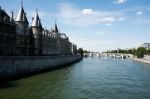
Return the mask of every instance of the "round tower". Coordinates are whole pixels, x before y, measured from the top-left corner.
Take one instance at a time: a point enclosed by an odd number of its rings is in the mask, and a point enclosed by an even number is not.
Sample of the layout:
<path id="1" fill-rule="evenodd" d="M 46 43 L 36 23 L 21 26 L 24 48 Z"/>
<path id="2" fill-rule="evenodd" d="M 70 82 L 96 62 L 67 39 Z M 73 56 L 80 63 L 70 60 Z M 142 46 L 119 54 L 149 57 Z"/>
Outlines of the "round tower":
<path id="1" fill-rule="evenodd" d="M 16 28 L 16 55 L 29 55 L 29 24 L 27 19 L 26 14 L 23 7 L 22 3 L 21 1 L 21 6 L 19 10 L 18 14 L 15 20 Z"/>
<path id="2" fill-rule="evenodd" d="M 29 35 L 29 24 L 27 19 L 26 14 L 24 10 L 22 2 L 21 1 L 21 6 L 19 10 L 18 14 L 15 20 L 15 22 L 17 26 L 17 32 L 18 34 L 22 34 Z"/>
<path id="3" fill-rule="evenodd" d="M 36 11 L 36 14 L 33 20 L 31 28 L 32 28 L 33 36 L 35 40 L 34 44 L 35 50 L 35 54 L 38 55 L 42 55 L 42 33 L 43 29 L 41 23 L 41 21 L 40 21 L 38 13 Z"/>

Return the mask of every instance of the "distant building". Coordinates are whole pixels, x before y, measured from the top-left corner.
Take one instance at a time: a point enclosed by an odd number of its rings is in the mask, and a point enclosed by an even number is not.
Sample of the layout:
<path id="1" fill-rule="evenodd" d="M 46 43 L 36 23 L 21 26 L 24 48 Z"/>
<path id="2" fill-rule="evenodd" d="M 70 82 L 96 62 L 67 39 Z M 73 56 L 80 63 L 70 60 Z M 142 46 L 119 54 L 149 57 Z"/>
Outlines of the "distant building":
<path id="1" fill-rule="evenodd" d="M 138 47 L 143 47 L 147 49 L 149 49 L 150 47 L 150 43 L 146 43 L 142 44 Z"/>
<path id="2" fill-rule="evenodd" d="M 69 39 L 65 33 L 61 33 L 58 30 L 57 24 L 55 24 L 54 30 L 52 27 L 50 30 L 46 29 L 43 28 L 37 10 L 35 16 L 32 20 L 32 23 L 30 27 L 29 24 L 28 20 L 26 16 L 26 13 L 23 8 L 22 3 L 16 18 L 14 20 L 13 11 L 11 18 L 4 10 L 0 8 L 0 56 L 4 56 L 21 55 L 25 56 L 32 55 L 67 55 L 76 54 L 77 52 L 77 46 L 69 41 Z"/>

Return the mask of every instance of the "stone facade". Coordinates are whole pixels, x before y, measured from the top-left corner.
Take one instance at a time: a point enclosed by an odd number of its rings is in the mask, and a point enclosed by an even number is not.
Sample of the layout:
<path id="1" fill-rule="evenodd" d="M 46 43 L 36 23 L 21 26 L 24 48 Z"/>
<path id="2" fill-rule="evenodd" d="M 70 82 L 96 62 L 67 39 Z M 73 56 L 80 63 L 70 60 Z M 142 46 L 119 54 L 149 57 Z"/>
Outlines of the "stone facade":
<path id="1" fill-rule="evenodd" d="M 1 9 L 1 6 L 0 9 L 0 55 L 13 55 L 15 54 L 16 40 L 16 26 L 14 20 L 9 17 L 5 11 Z"/>
<path id="2" fill-rule="evenodd" d="M 56 23 L 54 29 L 51 29 L 49 30 L 42 27 L 41 21 L 39 17 L 38 12 L 36 12 L 35 16 L 32 20 L 32 23 L 30 27 L 29 24 L 28 20 L 26 16 L 26 12 L 24 10 L 23 6 L 21 5 L 17 16 L 14 20 L 13 16 L 13 12 L 11 17 L 2 9 L 0 7 L 0 56 L 29 56 L 34 55 L 38 56 L 47 55 L 65 55 L 76 54 L 77 46 L 73 44 L 70 42 L 68 37 L 64 33 L 60 33 L 58 30 L 57 24 Z"/>
<path id="3" fill-rule="evenodd" d="M 26 75 L 36 72 L 40 72 L 46 70 L 57 68 L 58 68 L 68 65 L 66 64 L 71 64 L 77 61 L 81 60 L 81 56 L 77 55 L 71 55 L 69 56 L 8 56 L 10 57 L 6 56 L 0 56 L 0 80 L 4 79 L 11 78 L 15 76 L 17 77 L 23 75 L 28 74 Z"/>

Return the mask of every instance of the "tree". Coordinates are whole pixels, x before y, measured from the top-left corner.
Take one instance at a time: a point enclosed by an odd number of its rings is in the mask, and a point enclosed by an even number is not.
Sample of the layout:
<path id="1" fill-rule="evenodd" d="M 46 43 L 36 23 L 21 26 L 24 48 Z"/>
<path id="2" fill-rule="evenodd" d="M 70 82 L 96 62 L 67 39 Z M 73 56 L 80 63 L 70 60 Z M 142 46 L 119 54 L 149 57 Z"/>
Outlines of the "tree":
<path id="1" fill-rule="evenodd" d="M 80 49 L 79 47 L 78 52 L 81 56 L 83 56 L 84 50 L 81 48 Z"/>
<path id="2" fill-rule="evenodd" d="M 132 54 L 135 55 L 136 55 L 137 50 L 135 49 L 136 48 L 132 49 Z"/>
<path id="3" fill-rule="evenodd" d="M 142 47 L 139 47 L 136 52 L 137 58 L 143 58 L 146 53 L 146 49 Z"/>
<path id="4" fill-rule="evenodd" d="M 147 55 L 150 55 L 150 49 L 147 49 Z"/>
<path id="5" fill-rule="evenodd" d="M 88 51 L 86 50 L 84 50 L 84 53 L 88 53 Z"/>

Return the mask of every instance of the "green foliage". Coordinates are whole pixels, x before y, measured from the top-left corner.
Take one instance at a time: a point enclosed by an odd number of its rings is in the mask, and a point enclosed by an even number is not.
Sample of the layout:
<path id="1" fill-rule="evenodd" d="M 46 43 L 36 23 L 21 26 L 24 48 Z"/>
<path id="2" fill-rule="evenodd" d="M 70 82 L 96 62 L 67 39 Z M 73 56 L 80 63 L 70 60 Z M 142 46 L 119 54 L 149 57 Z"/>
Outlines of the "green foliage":
<path id="1" fill-rule="evenodd" d="M 84 53 L 88 53 L 88 51 L 86 50 L 84 50 Z"/>
<path id="2" fill-rule="evenodd" d="M 147 55 L 150 55 L 150 49 L 147 49 L 146 52 Z"/>
<path id="3" fill-rule="evenodd" d="M 126 51 L 128 52 L 126 53 L 133 54 L 133 51 L 134 50 L 130 49 Z"/>
<path id="4" fill-rule="evenodd" d="M 137 50 L 135 49 L 133 49 L 131 54 L 136 55 Z"/>
<path id="5" fill-rule="evenodd" d="M 137 59 L 138 58 L 143 58 L 146 53 L 146 49 L 142 47 L 139 47 L 136 52 Z"/>
<path id="6" fill-rule="evenodd" d="M 132 54 L 136 56 L 138 57 L 136 58 L 143 58 L 145 54 L 150 55 L 150 49 L 146 49 L 142 47 L 137 48 L 139 49 L 120 49 L 108 51 L 111 53 L 121 53 L 128 54 Z"/>
<path id="7" fill-rule="evenodd" d="M 80 49 L 79 47 L 78 52 L 81 56 L 83 56 L 84 50 L 81 48 Z"/>
<path id="8" fill-rule="evenodd" d="M 108 51 L 110 53 L 117 53 L 117 50 L 111 50 L 110 52 Z"/>

